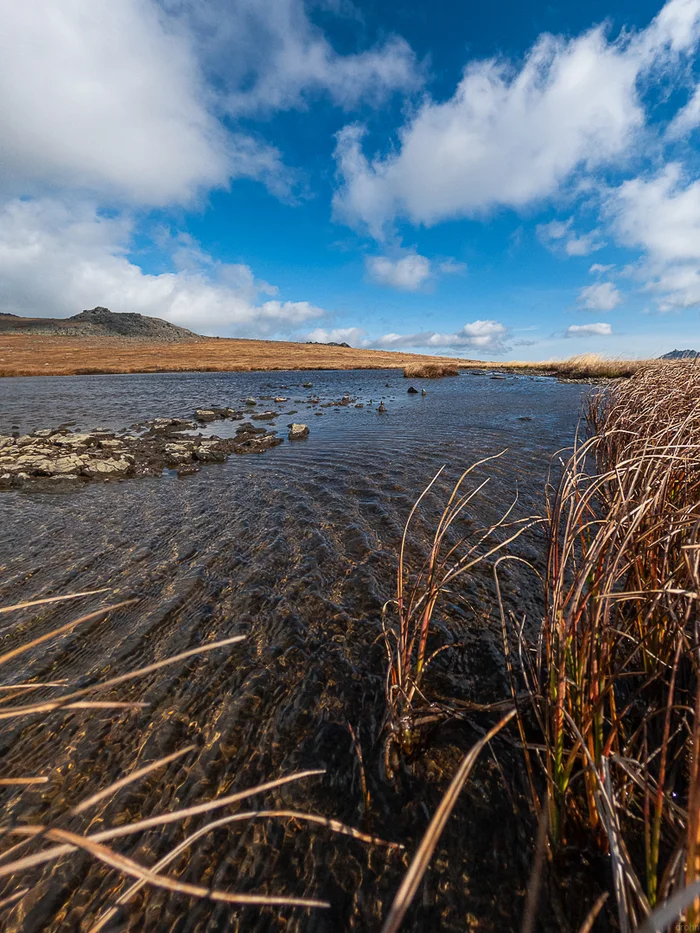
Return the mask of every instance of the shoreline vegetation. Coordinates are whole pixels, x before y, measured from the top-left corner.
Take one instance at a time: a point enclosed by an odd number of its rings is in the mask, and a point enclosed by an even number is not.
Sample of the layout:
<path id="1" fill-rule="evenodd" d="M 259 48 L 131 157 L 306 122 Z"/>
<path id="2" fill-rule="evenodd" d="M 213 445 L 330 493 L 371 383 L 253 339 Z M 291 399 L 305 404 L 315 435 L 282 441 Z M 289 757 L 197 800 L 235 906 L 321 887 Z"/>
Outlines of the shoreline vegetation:
<path id="1" fill-rule="evenodd" d="M 439 839 L 481 752 L 487 747 L 498 762 L 515 746 L 529 787 L 532 874 L 523 906 L 522 930 L 557 929 L 557 910 L 544 895 L 567 891 L 573 851 L 587 856 L 573 869 L 586 879 L 575 903 L 568 893 L 566 914 L 575 929 L 590 930 L 600 913 L 607 927 L 630 933 L 665 929 L 682 917 L 692 929 L 700 920 L 700 620 L 700 369 L 683 363 L 641 366 L 630 378 L 590 392 L 585 413 L 586 433 L 569 454 L 556 454 L 543 516 L 516 517 L 515 501 L 489 529 L 473 529 L 467 507 L 486 485 L 475 472 L 486 460 L 467 468 L 447 500 L 422 564 L 413 570 L 404 551 L 409 531 L 437 477 L 418 499 L 409 516 L 397 561 L 396 595 L 385 606 L 386 682 L 385 771 L 392 782 L 430 747 L 435 722 L 487 721 L 481 737 L 463 758 L 422 840 L 407 853 L 408 869 L 384 915 L 384 933 L 399 931 Z M 0 893 L 0 909 L 18 910 L 31 887 L 33 866 L 84 852 L 133 882 L 97 917 L 86 902 L 84 920 L 100 930 L 142 886 L 229 903 L 323 908 L 326 901 L 237 893 L 183 882 L 163 870 L 178 854 L 216 826 L 239 819 L 292 820 L 303 827 L 313 823 L 388 850 L 401 848 L 401 840 L 385 842 L 326 816 L 275 809 L 239 813 L 201 827 L 152 866 L 122 854 L 106 842 L 222 807 L 287 782 L 315 777 L 318 769 L 292 774 L 240 793 L 172 812 L 119 814 L 115 825 L 92 833 L 82 814 L 181 755 L 192 761 L 196 753 L 190 745 L 137 769 L 103 789 L 87 785 L 61 818 L 41 823 L 22 813 L 22 788 L 47 781 L 42 774 L 7 774 L 0 870 L 7 886 Z M 495 584 L 491 615 L 501 627 L 507 687 L 501 700 L 483 704 L 452 701 L 437 689 L 457 647 L 457 634 L 449 628 L 456 583 L 478 565 L 491 567 Z M 83 708 L 123 710 L 125 698 L 111 689 L 189 657 L 240 641 L 236 636 L 76 689 L 59 678 L 45 685 L 6 678 L 3 719 L 13 721 Z M 119 601 L 34 638 L 22 612 L 36 603 L 4 607 L 13 648 L 0 656 L 0 666 L 125 603 Z M 542 617 L 525 620 L 505 610 L 500 579 L 505 562 L 541 579 Z M 508 546 L 534 528 L 545 532 L 541 574 Z M 585 868 L 596 855 L 606 870 Z M 363 792 L 369 799 L 358 743 Z M 449 856 L 459 864 L 463 854 L 456 848 Z M 141 698 L 128 694 L 129 706 L 139 705 Z M 510 793 L 506 774 L 499 792 Z"/>
<path id="2" fill-rule="evenodd" d="M 464 371 L 481 370 L 551 376 L 579 381 L 624 378 L 659 362 L 655 360 L 630 360 L 608 359 L 595 354 L 582 354 L 558 361 L 534 362 L 510 361 L 483 361 L 380 350 L 358 349 L 327 345 L 231 338 L 195 338 L 180 342 L 144 340 L 127 337 L 91 337 L 4 333 L 0 332 L 0 377 L 197 372 L 230 372 L 383 369 L 400 369 L 433 365 Z"/>

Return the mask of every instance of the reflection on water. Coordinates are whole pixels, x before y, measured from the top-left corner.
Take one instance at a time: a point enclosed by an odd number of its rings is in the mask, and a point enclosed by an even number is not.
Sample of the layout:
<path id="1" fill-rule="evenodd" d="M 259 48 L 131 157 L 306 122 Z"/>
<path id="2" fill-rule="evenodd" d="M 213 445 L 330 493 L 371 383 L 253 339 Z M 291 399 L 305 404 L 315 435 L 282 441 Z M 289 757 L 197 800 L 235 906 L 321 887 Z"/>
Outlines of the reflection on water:
<path id="1" fill-rule="evenodd" d="M 409 382 L 394 372 L 338 372 L 66 377 L 0 380 L 0 433 L 75 422 L 78 428 L 118 428 L 156 416 L 183 416 L 206 404 L 238 407 L 247 396 L 287 396 L 287 403 L 258 402 L 281 413 L 272 426 L 285 433 L 289 421 L 309 423 L 310 438 L 251 457 L 235 457 L 186 478 L 132 480 L 57 492 L 9 492 L 0 496 L 0 603 L 109 585 L 121 596 L 138 595 L 141 601 L 33 653 L 28 663 L 11 671 L 10 679 L 68 676 L 82 681 L 139 666 L 213 639 L 244 633 L 246 642 L 164 671 L 120 692 L 119 699 L 146 699 L 148 710 L 112 715 L 81 711 L 55 717 L 55 731 L 30 723 L 18 734 L 5 733 L 3 772 L 45 773 L 47 761 L 57 764 L 44 788 L 23 790 L 14 810 L 44 822 L 133 767 L 195 741 L 198 749 L 95 811 L 100 823 L 110 826 L 121 807 L 133 815 L 184 806 L 304 767 L 324 767 L 327 774 L 255 802 L 310 809 L 414 846 L 474 731 L 460 725 L 392 789 L 380 781 L 380 735 L 383 713 L 383 648 L 378 641 L 380 608 L 392 591 L 396 549 L 410 505 L 441 464 L 449 466 L 432 506 L 461 469 L 481 457 L 508 450 L 484 471 L 493 478 L 473 520 L 486 521 L 519 494 L 518 515 L 539 512 L 550 456 L 572 440 L 580 409 L 580 387 L 524 377 L 493 380 L 483 374 L 425 383 L 427 396 L 406 394 Z M 217 830 L 172 867 L 179 879 L 241 891 L 270 891 L 329 898 L 333 909 L 324 912 L 240 910 L 160 892 L 139 895 L 115 930 L 376 930 L 404 869 L 401 858 L 322 830 L 265 822 Z M 504 791 L 498 763 L 487 757 L 442 839 L 423 894 L 405 927 L 412 930 L 505 929 L 517 924 L 529 858 L 512 807 L 526 808 L 521 786 Z M 79 857 L 65 863 L 55 876 L 36 868 L 31 893 L 3 917 L 6 930 L 77 930 L 84 905 L 96 913 L 112 902 L 116 875 Z M 486 700 L 505 689 L 494 629 L 457 607 L 465 648 L 454 653 L 450 674 L 463 692 Z M 143 845 L 125 838 L 118 850 L 151 865 L 187 834 L 179 824 L 146 837 Z M 75 606 L 64 605 L 23 618 L 22 633 L 41 634 L 76 617 Z M 372 802 L 364 814 L 358 763 L 346 723 L 359 730 Z M 510 605 L 537 614 L 537 596 L 505 573 Z M 469 604 L 478 612 L 487 605 L 490 583 L 486 573 L 467 583 Z M 365 407 L 320 407 L 348 393 Z M 77 757 L 90 764 L 83 777 L 68 765 Z M 3 627 L 8 647 L 20 637 Z M 521 545 L 536 557 L 537 539 Z"/>

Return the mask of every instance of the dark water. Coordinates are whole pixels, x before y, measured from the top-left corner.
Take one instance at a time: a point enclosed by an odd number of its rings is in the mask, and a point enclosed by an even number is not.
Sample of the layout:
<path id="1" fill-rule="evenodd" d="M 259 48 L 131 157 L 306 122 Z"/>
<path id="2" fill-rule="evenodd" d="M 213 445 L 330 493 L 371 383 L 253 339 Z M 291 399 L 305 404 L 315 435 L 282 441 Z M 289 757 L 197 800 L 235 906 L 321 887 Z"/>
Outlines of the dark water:
<path id="1" fill-rule="evenodd" d="M 527 377 L 498 380 L 472 375 L 426 383 L 427 397 L 406 395 L 408 381 L 391 372 L 194 374 L 26 378 L 0 381 L 0 434 L 16 426 L 23 432 L 72 420 L 79 428 L 120 428 L 152 417 L 189 415 L 196 406 L 237 405 L 247 396 L 288 395 L 286 404 L 257 403 L 280 411 L 279 430 L 293 420 L 310 424 L 310 438 L 254 456 L 235 457 L 181 480 L 168 476 L 47 492 L 12 491 L 0 495 L 0 603 L 105 586 L 141 601 L 24 655 L 26 663 L 2 670 L 7 681 L 67 677 L 84 685 L 215 639 L 245 633 L 245 642 L 177 665 L 114 691 L 111 698 L 146 701 L 149 708 L 138 712 L 65 711 L 0 734 L 3 774 L 50 774 L 45 787 L 3 793 L 12 814 L 37 821 L 53 820 L 69 806 L 141 764 L 195 741 L 197 749 L 94 809 L 94 830 L 122 821 L 211 799 L 299 769 L 326 768 L 326 774 L 252 799 L 250 805 L 293 807 L 339 819 L 413 849 L 466 748 L 478 737 L 489 717 L 445 729 L 392 788 L 381 777 L 381 729 L 384 713 L 384 648 L 379 640 L 381 604 L 392 595 L 397 547 L 410 507 L 440 465 L 448 465 L 410 544 L 419 555 L 448 486 L 474 460 L 508 450 L 478 474 L 492 479 L 468 519 L 479 525 L 495 518 L 518 494 L 517 515 L 540 513 L 550 456 L 572 441 L 580 410 L 581 388 Z M 228 889 L 327 898 L 332 909 L 239 909 L 158 891 L 139 894 L 108 930 L 378 930 L 405 868 L 401 855 L 288 821 L 233 824 L 210 833 L 167 870 L 180 880 Z M 531 833 L 525 790 L 515 750 L 504 741 L 483 758 L 444 834 L 404 929 L 419 931 L 517 928 L 529 869 Z M 50 877 L 45 865 L 28 873 L 29 894 L 0 915 L 2 930 L 82 930 L 125 888 L 115 873 L 78 854 L 62 861 Z M 469 579 L 450 619 L 464 647 L 445 653 L 444 672 L 462 695 L 483 702 L 505 696 L 506 686 L 491 603 L 490 575 L 485 569 Z M 1 620 L 4 649 L 37 636 L 101 604 L 96 598 Z M 151 865 L 209 818 L 199 817 L 140 837 L 118 840 L 116 850 Z M 537 616 L 538 591 L 507 568 L 503 580 L 510 608 Z M 366 813 L 348 723 L 359 731 L 371 801 Z M 308 396 L 337 401 L 347 392 L 366 407 L 308 408 Z M 541 561 L 542 542 L 535 533 L 518 543 L 517 553 Z M 84 832 L 87 821 L 63 824 Z M 375 411 L 381 398 L 389 411 Z"/>

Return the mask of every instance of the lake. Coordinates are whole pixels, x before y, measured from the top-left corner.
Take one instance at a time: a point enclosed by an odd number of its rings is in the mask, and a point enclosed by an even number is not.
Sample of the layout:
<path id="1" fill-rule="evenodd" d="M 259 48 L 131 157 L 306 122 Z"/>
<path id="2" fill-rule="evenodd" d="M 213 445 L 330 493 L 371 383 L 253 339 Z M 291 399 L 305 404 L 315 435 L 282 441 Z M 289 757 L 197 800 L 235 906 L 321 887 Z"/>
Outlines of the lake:
<path id="1" fill-rule="evenodd" d="M 239 407 L 248 396 L 281 413 L 273 424 L 286 441 L 261 455 L 237 456 L 180 479 L 170 472 L 156 478 L 0 493 L 0 603 L 108 586 L 140 601 L 37 649 L 7 679 L 69 677 L 84 685 L 218 638 L 244 633 L 245 642 L 174 666 L 116 692 L 114 698 L 147 701 L 145 711 L 63 713 L 3 734 L 3 772 L 35 773 L 52 761 L 59 776 L 40 789 L 27 788 L 11 807 L 45 821 L 134 766 L 194 742 L 196 750 L 96 809 L 96 816 L 108 825 L 123 807 L 133 815 L 189 805 L 300 769 L 325 768 L 326 774 L 255 799 L 255 804 L 292 806 L 339 819 L 382 837 L 414 847 L 463 753 L 480 733 L 463 724 L 436 737 L 433 749 L 391 787 L 381 774 L 381 734 L 384 712 L 384 650 L 381 640 L 381 607 L 394 591 L 397 548 L 410 507 L 440 466 L 446 465 L 408 545 L 412 559 L 419 560 L 449 488 L 462 470 L 477 460 L 506 451 L 477 472 L 491 479 L 465 520 L 473 529 L 495 520 L 518 495 L 515 516 L 542 514 L 545 482 L 555 452 L 573 443 L 585 388 L 544 378 L 468 374 L 436 381 L 416 380 L 416 396 L 398 371 L 223 373 L 0 379 L 0 434 L 72 423 L 79 429 L 119 429 L 153 417 L 190 417 L 195 408 L 213 405 Z M 377 930 L 406 867 L 400 855 L 322 830 L 285 822 L 257 821 L 212 832 L 175 866 L 178 878 L 233 890 L 327 897 L 330 911 L 240 909 L 154 890 L 132 901 L 124 930 Z M 485 756 L 469 794 L 450 820 L 406 930 L 504 930 L 518 925 L 531 848 L 511 814 L 527 805 L 514 752 L 505 748 L 501 762 Z M 507 695 L 488 570 L 477 572 L 444 611 L 459 631 L 459 646 L 445 662 L 445 675 L 463 694 L 488 701 Z M 116 876 L 82 856 L 67 860 L 58 875 L 36 869 L 31 894 L 7 915 L 6 930 L 70 930 L 87 899 L 98 910 L 112 902 Z M 102 604 L 98 597 L 25 615 L 17 632 L 6 617 L 2 629 L 9 647 L 28 631 L 34 637 Z M 150 864 L 182 839 L 180 824 L 117 848 Z M 510 569 L 504 576 L 508 607 L 536 617 L 541 601 L 536 584 Z M 372 805 L 363 806 L 359 764 L 347 726 L 359 733 Z M 534 530 L 513 552 L 541 563 L 545 544 Z M 285 426 L 292 421 L 309 424 L 309 438 L 288 443 Z M 503 877 L 503 852 L 523 854 Z M 207 433 L 234 431 L 234 422 L 208 425 Z M 76 757 L 86 764 L 82 776 L 69 765 Z M 285 396 L 289 401 L 277 405 L 263 397 Z M 506 792 L 500 769 L 513 777 Z M 333 406 L 347 393 L 352 403 Z"/>

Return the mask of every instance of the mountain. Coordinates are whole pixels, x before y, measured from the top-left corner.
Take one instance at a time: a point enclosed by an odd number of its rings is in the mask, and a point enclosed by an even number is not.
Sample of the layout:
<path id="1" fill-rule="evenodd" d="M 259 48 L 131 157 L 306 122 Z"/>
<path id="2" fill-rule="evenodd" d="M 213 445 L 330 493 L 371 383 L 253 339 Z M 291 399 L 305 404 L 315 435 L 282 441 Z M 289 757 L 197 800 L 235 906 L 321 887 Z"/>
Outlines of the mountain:
<path id="1" fill-rule="evenodd" d="M 659 359 L 669 360 L 692 359 L 700 358 L 700 352 L 698 351 L 688 349 L 682 350 L 675 349 L 663 355 Z"/>
<path id="2" fill-rule="evenodd" d="M 199 335 L 161 319 L 146 316 L 136 313 L 115 313 L 104 307 L 95 307 L 64 319 L 48 318 L 27 318 L 0 312 L 0 333 L 18 333 L 51 336 L 98 337 L 123 337 L 132 339 L 171 342 L 196 339 Z"/>

